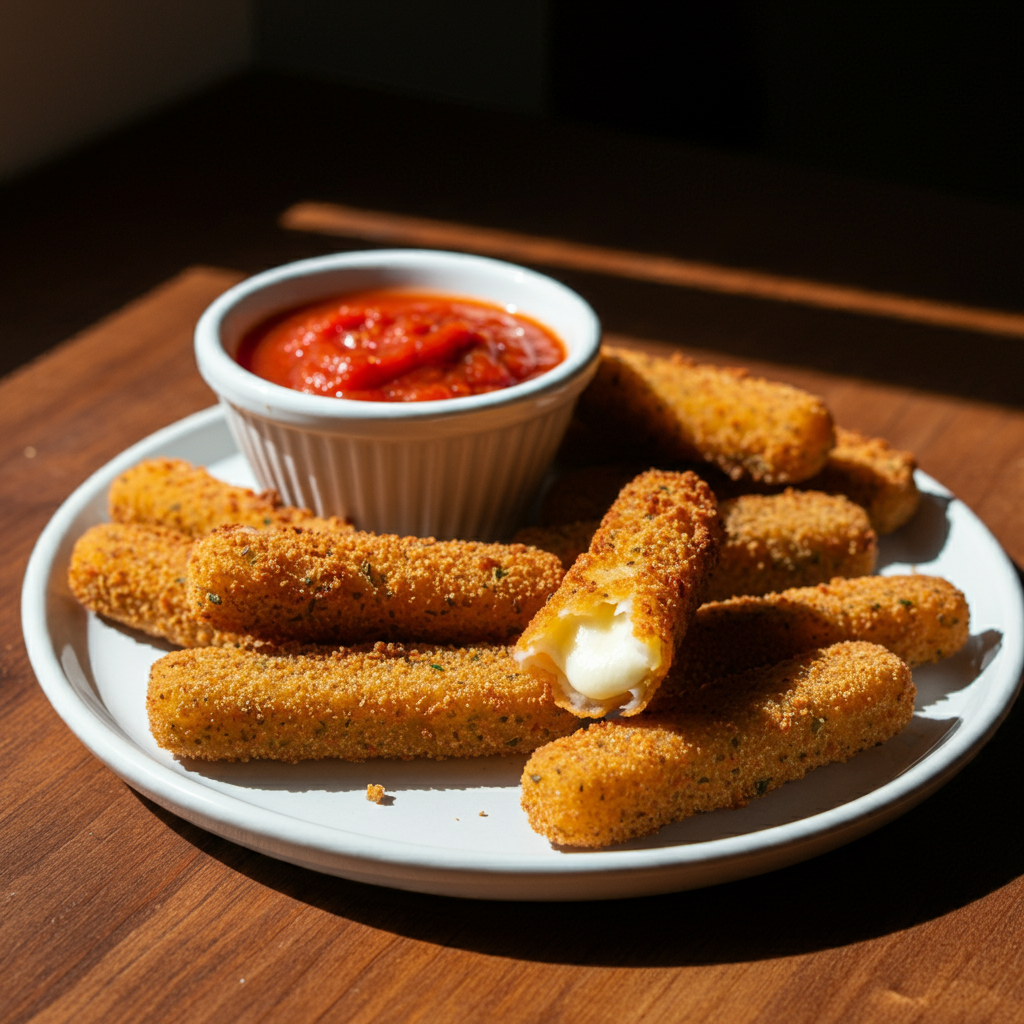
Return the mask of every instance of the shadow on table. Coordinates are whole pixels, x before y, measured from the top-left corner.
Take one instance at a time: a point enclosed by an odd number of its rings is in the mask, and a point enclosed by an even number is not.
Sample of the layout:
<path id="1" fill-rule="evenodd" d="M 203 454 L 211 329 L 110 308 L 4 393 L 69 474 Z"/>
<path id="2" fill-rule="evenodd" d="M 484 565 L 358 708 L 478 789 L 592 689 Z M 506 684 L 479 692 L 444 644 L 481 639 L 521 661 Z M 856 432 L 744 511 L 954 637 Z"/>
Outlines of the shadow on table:
<path id="1" fill-rule="evenodd" d="M 422 895 L 349 882 L 278 862 L 220 839 L 139 798 L 175 832 L 222 863 L 285 896 L 346 919 L 406 937 L 484 954 L 541 962 L 634 967 L 677 966 L 758 960 L 846 945 L 916 926 L 979 900 L 1024 874 L 1024 834 L 1011 828 L 1009 810 L 1016 802 L 1020 750 L 1024 747 L 1024 706 L 1017 706 L 973 762 L 940 791 L 897 821 L 839 850 L 773 873 L 706 889 L 652 897 L 584 903 L 537 903 L 487 902 Z"/>

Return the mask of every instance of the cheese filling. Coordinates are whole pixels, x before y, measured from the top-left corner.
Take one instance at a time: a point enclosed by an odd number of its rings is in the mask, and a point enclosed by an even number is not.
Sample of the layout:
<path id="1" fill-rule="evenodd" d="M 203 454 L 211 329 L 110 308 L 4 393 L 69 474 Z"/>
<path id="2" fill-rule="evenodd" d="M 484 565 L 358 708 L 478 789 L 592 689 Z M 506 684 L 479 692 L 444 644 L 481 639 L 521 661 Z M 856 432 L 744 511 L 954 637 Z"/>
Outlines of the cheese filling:
<path id="1" fill-rule="evenodd" d="M 645 677 L 661 662 L 656 650 L 633 635 L 630 601 L 615 604 L 603 603 L 588 615 L 566 615 L 558 620 L 558 624 L 542 645 L 535 645 L 532 656 L 546 655 L 554 666 L 561 682 L 573 691 L 595 701 L 605 701 L 641 687 Z"/>

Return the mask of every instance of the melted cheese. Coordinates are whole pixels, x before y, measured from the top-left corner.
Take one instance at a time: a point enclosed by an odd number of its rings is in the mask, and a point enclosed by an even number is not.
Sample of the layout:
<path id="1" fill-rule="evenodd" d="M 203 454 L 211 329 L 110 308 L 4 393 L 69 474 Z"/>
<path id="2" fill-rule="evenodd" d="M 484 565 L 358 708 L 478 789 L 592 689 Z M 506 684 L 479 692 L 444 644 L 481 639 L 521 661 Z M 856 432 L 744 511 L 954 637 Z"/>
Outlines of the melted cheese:
<path id="1" fill-rule="evenodd" d="M 527 652 L 515 655 L 524 666 L 532 664 L 553 673 L 574 703 L 583 706 L 592 702 L 607 702 L 619 697 L 623 703 L 631 696 L 636 700 L 643 696 L 646 678 L 661 662 L 656 646 L 644 642 L 633 635 L 630 601 L 616 603 L 600 603 L 587 615 L 571 614 L 560 616 L 555 627 Z"/>

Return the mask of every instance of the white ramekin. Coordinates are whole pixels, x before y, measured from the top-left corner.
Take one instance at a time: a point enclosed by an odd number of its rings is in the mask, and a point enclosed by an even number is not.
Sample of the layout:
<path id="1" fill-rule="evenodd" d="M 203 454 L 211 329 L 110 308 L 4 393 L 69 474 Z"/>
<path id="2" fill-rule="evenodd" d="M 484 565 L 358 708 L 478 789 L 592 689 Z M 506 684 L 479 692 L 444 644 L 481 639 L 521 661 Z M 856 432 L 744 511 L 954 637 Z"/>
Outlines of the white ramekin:
<path id="1" fill-rule="evenodd" d="M 276 488 L 288 503 L 313 508 L 318 514 L 349 516 L 360 529 L 384 533 L 471 539 L 504 539 L 518 526 L 548 469 L 570 419 L 576 399 L 596 371 L 601 328 L 595 313 L 579 295 L 552 279 L 516 265 L 471 255 L 423 250 L 380 250 L 337 254 L 292 263 L 251 277 L 220 296 L 201 316 L 195 331 L 195 351 L 199 372 L 225 405 L 230 428 L 262 486 Z M 553 330 L 566 346 L 566 360 L 538 378 L 495 392 L 444 401 L 396 403 L 365 402 L 305 394 L 266 381 L 243 369 L 233 358 L 240 340 L 250 328 L 274 313 L 344 293 L 378 288 L 415 290 L 490 301 L 529 316 Z"/>

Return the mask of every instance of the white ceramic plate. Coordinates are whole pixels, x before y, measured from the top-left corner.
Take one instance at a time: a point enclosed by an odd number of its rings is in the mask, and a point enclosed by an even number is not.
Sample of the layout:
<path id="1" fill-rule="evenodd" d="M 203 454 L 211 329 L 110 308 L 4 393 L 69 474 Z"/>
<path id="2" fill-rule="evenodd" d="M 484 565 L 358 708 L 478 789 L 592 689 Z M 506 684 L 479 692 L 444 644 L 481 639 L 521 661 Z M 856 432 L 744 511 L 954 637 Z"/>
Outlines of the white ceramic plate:
<path id="1" fill-rule="evenodd" d="M 402 889 L 474 898 L 562 900 L 625 897 L 694 888 L 774 870 L 837 847 L 901 815 L 952 777 L 986 742 L 1014 701 L 1024 663 L 1024 604 L 1014 568 L 994 538 L 972 512 L 928 476 L 918 475 L 925 501 L 918 517 L 882 544 L 882 573 L 918 571 L 945 576 L 966 593 L 972 613 L 971 639 L 965 651 L 942 663 L 914 671 L 919 699 L 912 724 L 900 736 L 845 763 L 820 769 L 740 809 L 714 812 L 666 827 L 655 836 L 602 851 L 559 850 L 531 830 L 518 802 L 522 756 L 471 760 L 349 763 L 334 762 L 215 764 L 177 760 L 156 746 L 147 728 L 144 704 L 149 665 L 170 647 L 89 615 L 73 600 L 65 580 L 71 546 L 87 527 L 106 519 L 106 493 L 112 478 L 141 459 L 167 454 L 205 465 L 225 480 L 251 486 L 253 479 L 228 432 L 221 410 L 214 407 L 164 429 L 132 447 L 87 480 L 60 508 L 39 539 L 29 564 L 23 590 L 23 626 L 30 659 L 45 693 L 65 722 L 91 751 L 137 791 L 190 822 L 261 853 L 329 874 Z M 365 798 L 367 783 L 382 783 L 394 800 L 378 806 Z"/>

